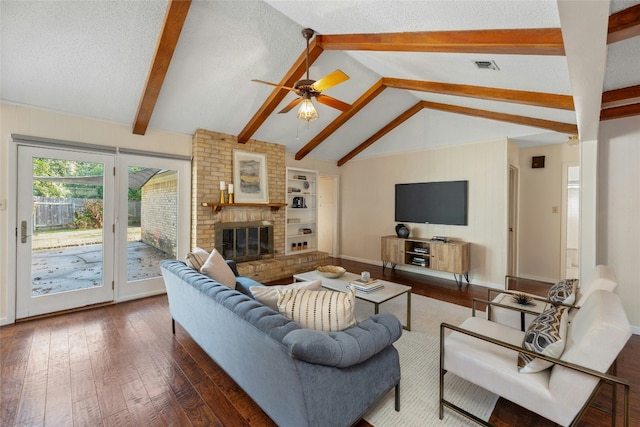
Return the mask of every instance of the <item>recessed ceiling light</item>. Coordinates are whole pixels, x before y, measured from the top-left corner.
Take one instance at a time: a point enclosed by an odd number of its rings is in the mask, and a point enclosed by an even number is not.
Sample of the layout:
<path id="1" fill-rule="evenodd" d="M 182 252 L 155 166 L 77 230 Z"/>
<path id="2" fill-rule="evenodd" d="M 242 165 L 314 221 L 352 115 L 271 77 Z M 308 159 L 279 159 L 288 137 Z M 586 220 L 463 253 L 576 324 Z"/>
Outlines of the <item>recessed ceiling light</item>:
<path id="1" fill-rule="evenodd" d="M 495 62 L 496 61 L 490 60 L 491 61 L 483 60 L 476 60 L 478 61 L 474 61 L 474 62 L 478 69 L 494 70 L 498 71 L 500 69 Z"/>

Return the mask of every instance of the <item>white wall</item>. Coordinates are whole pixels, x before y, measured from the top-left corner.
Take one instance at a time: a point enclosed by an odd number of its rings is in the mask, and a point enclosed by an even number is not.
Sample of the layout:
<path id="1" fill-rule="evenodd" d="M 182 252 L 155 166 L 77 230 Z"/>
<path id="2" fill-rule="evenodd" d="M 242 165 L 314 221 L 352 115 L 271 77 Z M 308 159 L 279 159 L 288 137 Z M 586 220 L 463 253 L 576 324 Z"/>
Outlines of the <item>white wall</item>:
<path id="1" fill-rule="evenodd" d="M 566 144 L 554 144 L 537 147 L 520 148 L 519 153 L 519 186 L 518 257 L 518 276 L 550 282 L 555 282 L 565 276 L 561 271 L 561 257 L 563 253 L 561 246 L 562 202 L 562 171 L 564 163 L 579 161 L 579 147 Z M 531 167 L 532 156 L 545 156 L 545 167 L 535 169 Z"/>
<path id="2" fill-rule="evenodd" d="M 640 121 L 638 116 L 601 122 L 598 149 L 598 226 L 597 263 L 612 265 L 619 283 L 616 291 L 620 296 L 630 322 L 634 326 L 634 333 L 640 334 L 640 154 Z"/>
<path id="3" fill-rule="evenodd" d="M 351 161 L 342 167 L 341 222 L 341 255 L 346 258 L 381 265 L 381 236 L 395 234 L 394 209 L 395 183 L 460 180 L 469 180 L 469 206 L 467 226 L 459 226 L 407 224 L 413 237 L 447 236 L 454 239 L 471 242 L 471 265 L 470 278 L 473 283 L 502 288 L 506 271 L 507 229 L 507 139 L 496 141 L 430 149 L 400 154 Z M 409 266 L 408 270 L 421 271 Z M 452 275 L 445 275 L 446 278 L 452 279 Z"/>
<path id="4" fill-rule="evenodd" d="M 106 122 L 5 103 L 0 103 L 0 201 L 7 203 L 7 208 L 0 211 L 0 324 L 7 323 L 7 317 L 13 309 L 14 299 L 12 289 L 15 285 L 13 281 L 13 267 L 9 262 L 9 254 L 16 251 L 11 245 L 16 239 L 8 237 L 15 234 L 10 223 L 10 212 L 16 208 L 9 199 L 10 185 L 15 185 L 15 177 L 10 176 L 10 151 L 16 148 L 10 141 L 12 133 L 45 138 L 148 151 L 166 154 L 191 156 L 191 136 L 151 130 L 144 136 L 132 134 L 131 126 Z"/>

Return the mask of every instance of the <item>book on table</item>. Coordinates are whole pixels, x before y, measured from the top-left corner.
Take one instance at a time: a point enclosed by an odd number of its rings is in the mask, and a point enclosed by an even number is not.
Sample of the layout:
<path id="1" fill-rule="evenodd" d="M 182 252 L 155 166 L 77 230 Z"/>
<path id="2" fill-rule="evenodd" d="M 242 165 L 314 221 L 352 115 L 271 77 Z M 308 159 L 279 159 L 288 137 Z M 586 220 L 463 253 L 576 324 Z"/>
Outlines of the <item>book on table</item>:
<path id="1" fill-rule="evenodd" d="M 380 289 L 385 286 L 376 279 L 369 279 L 368 281 L 364 281 L 361 279 L 357 279 L 350 282 L 354 287 L 357 291 L 368 292 L 372 292 Z"/>

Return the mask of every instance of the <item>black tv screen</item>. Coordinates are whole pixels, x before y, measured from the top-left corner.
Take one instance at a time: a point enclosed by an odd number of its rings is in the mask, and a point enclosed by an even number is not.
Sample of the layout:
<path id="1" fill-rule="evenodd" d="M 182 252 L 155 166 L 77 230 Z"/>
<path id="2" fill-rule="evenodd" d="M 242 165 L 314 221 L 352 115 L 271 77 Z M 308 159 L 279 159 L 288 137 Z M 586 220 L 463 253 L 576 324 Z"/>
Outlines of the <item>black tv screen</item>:
<path id="1" fill-rule="evenodd" d="M 400 184 L 395 185 L 395 222 L 424 223 L 455 225 L 467 225 L 467 206 L 468 181 L 450 181 L 446 182 L 435 182 Z"/>

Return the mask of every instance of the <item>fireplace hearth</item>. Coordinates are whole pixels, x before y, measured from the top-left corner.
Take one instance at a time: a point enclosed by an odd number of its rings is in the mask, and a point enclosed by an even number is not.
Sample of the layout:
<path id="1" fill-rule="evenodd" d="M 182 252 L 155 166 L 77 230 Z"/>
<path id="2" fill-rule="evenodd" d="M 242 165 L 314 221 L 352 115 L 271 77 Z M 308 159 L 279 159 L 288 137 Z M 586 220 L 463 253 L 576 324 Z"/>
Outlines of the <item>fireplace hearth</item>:
<path id="1" fill-rule="evenodd" d="M 225 259 L 240 262 L 250 261 L 273 257 L 273 223 L 270 221 L 256 221 L 252 222 L 231 222 L 217 223 L 215 226 L 215 246 L 218 251 Z"/>

